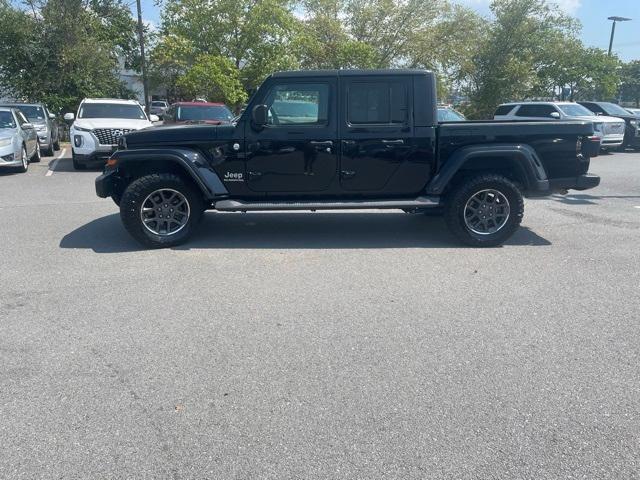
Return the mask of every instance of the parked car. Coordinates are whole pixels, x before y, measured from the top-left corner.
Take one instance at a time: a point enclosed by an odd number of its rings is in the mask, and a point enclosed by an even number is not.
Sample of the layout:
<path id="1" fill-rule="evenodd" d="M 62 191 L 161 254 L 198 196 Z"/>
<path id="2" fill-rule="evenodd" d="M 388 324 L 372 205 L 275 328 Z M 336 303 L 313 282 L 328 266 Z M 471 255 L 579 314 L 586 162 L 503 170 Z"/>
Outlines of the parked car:
<path id="1" fill-rule="evenodd" d="M 82 170 L 91 165 L 102 165 L 117 148 L 119 137 L 129 132 L 153 126 L 152 122 L 160 120 L 155 114 L 147 117 L 141 105 L 136 100 L 106 99 L 95 99 L 87 98 L 82 101 L 78 109 L 76 118 L 72 112 L 64 115 L 65 121 L 73 121 L 70 130 L 70 136 L 72 143 L 72 153 L 73 165 L 76 170 Z"/>
<path id="2" fill-rule="evenodd" d="M 626 108 L 627 111 L 632 114 L 636 116 L 640 116 L 640 108 Z"/>
<path id="3" fill-rule="evenodd" d="M 466 121 L 464 115 L 454 109 L 450 106 L 446 105 L 439 105 L 437 108 L 437 114 L 438 122 L 453 122 Z"/>
<path id="4" fill-rule="evenodd" d="M 585 120 L 594 122 L 595 135 L 601 137 L 601 148 L 606 149 L 613 149 L 623 145 L 625 125 L 621 119 L 608 116 L 597 116 L 587 109 L 576 102 L 514 102 L 500 105 L 494 113 L 494 120 L 519 120 L 523 121 L 534 120 Z"/>
<path id="5" fill-rule="evenodd" d="M 148 113 L 156 115 L 162 119 L 169 105 L 166 101 L 152 101 L 150 105 L 150 109 Z"/>
<path id="6" fill-rule="evenodd" d="M 582 101 L 577 103 L 579 103 L 594 113 L 599 116 L 611 116 L 623 119 L 626 125 L 624 137 L 623 148 L 628 147 L 640 149 L 640 116 L 630 113 L 619 105 L 608 102 L 602 102 Z"/>
<path id="7" fill-rule="evenodd" d="M 28 122 L 26 118 L 21 111 L 14 108 L 0 107 L 0 170 L 13 169 L 25 173 L 28 169 L 29 162 L 40 162 L 40 149 L 38 141 L 38 137 L 34 126 Z"/>
<path id="8" fill-rule="evenodd" d="M 54 155 L 54 152 L 60 149 L 60 143 L 58 125 L 55 114 L 51 113 L 45 105 L 41 103 L 8 103 L 0 105 L 0 107 L 18 108 L 26 118 L 28 122 L 32 124 L 36 130 L 41 151 L 48 156 Z"/>
<path id="9" fill-rule="evenodd" d="M 591 156 L 596 155 L 600 146 L 591 121 L 521 122 L 459 122 L 438 124 L 435 75 L 421 70 L 328 70 L 273 73 L 258 89 L 237 124 L 168 126 L 125 134 L 121 148 L 113 154 L 95 184 L 98 197 L 110 197 L 120 206 L 121 218 L 127 231 L 144 246 L 165 248 L 187 241 L 206 208 L 226 212 L 371 208 L 427 211 L 442 208 L 449 228 L 465 244 L 481 247 L 503 244 L 518 228 L 524 214 L 523 196 L 542 196 L 569 189 L 584 190 L 597 186 L 601 178 L 587 173 Z M 297 115 L 281 123 L 272 106 L 298 102 L 302 99 L 315 105 L 315 116 Z"/>
<path id="10" fill-rule="evenodd" d="M 234 117 L 229 108 L 222 103 L 217 103 L 197 101 L 191 102 L 178 102 L 173 104 L 167 109 L 164 119 L 164 124 L 208 124 L 215 125 L 231 123 Z"/>

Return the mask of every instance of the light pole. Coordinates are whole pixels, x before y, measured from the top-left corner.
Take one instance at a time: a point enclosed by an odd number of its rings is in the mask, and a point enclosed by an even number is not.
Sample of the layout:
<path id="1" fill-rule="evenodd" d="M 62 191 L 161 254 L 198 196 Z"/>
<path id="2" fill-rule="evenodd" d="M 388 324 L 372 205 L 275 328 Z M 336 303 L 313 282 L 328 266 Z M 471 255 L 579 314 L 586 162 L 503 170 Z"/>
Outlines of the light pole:
<path id="1" fill-rule="evenodd" d="M 140 0 L 137 0 L 137 10 L 138 30 L 139 44 L 141 59 L 141 65 L 143 84 L 143 91 L 145 107 L 145 111 L 149 116 L 149 100 L 148 83 L 146 71 L 146 66 L 144 44 L 144 30 L 143 26 L 141 8 L 141 4 Z"/>
<path id="2" fill-rule="evenodd" d="M 614 38 L 616 22 L 630 21 L 632 19 L 624 17 L 616 16 L 615 16 L 608 17 L 608 20 L 612 20 L 613 21 L 612 25 L 608 54 L 610 56 L 612 52 L 612 47 Z"/>

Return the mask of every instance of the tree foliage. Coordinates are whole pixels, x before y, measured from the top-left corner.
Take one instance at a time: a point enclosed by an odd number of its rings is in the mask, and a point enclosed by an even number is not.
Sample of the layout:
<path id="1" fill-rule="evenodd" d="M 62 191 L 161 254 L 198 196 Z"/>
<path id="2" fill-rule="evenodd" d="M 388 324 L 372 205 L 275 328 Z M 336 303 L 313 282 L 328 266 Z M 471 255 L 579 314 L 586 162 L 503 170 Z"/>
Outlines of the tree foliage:
<path id="1" fill-rule="evenodd" d="M 634 103 L 636 107 L 640 107 L 640 60 L 636 60 L 626 64 L 622 67 L 621 74 L 622 77 L 620 91 L 623 100 Z"/>
<path id="2" fill-rule="evenodd" d="M 74 109 L 82 98 L 90 96 L 127 96 L 131 94 L 118 79 L 117 70 L 121 63 L 135 65 L 137 61 L 136 50 L 135 24 L 126 5 L 119 0 L 44 0 L 40 2 L 31 1 L 27 12 L 17 9 L 5 0 L 1 0 L 0 9 L 0 93 L 22 99 L 44 101 L 55 111 Z"/>
<path id="3" fill-rule="evenodd" d="M 192 97 L 204 97 L 211 101 L 217 101 L 238 107 L 248 98 L 239 77 L 239 72 L 231 60 L 225 57 L 205 54 L 198 57 L 194 65 L 182 76 L 177 81 L 178 86 L 188 95 Z"/>

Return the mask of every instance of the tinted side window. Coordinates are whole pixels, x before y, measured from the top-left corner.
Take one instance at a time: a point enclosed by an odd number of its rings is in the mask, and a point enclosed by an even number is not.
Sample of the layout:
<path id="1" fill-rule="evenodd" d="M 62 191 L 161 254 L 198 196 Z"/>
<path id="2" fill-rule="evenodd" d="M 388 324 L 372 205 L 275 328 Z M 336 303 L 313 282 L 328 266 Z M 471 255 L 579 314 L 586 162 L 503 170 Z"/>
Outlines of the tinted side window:
<path id="1" fill-rule="evenodd" d="M 329 85 L 320 83 L 308 84 L 288 84 L 274 85 L 268 95 L 265 102 L 268 108 L 268 125 L 324 125 L 328 124 Z"/>
<path id="2" fill-rule="evenodd" d="M 407 124 L 408 101 L 407 96 L 407 90 L 404 84 L 392 82 L 354 82 L 349 87 L 347 94 L 347 120 L 349 124 Z"/>
<path id="3" fill-rule="evenodd" d="M 518 110 L 515 115 L 521 117 L 549 117 L 551 113 L 556 111 L 553 106 L 545 105 L 522 105 Z"/>
<path id="4" fill-rule="evenodd" d="M 506 115 L 515 107 L 512 105 L 502 105 L 497 108 L 494 114 L 495 115 Z"/>

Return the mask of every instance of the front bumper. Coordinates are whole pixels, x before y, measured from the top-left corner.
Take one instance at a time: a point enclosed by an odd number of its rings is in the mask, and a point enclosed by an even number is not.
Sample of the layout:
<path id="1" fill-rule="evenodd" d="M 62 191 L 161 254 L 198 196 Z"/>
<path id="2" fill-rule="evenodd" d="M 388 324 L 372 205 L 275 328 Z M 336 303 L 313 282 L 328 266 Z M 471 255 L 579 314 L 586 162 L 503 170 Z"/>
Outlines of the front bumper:
<path id="1" fill-rule="evenodd" d="M 22 162 L 18 154 L 14 151 L 14 147 L 11 145 L 3 147 L 0 147 L 0 168 L 6 167 L 8 168 L 18 166 L 22 164 Z"/>
<path id="2" fill-rule="evenodd" d="M 112 154 L 116 149 L 114 146 L 111 150 L 107 151 L 96 151 L 90 154 L 79 154 L 74 152 L 73 155 L 76 162 L 82 165 L 89 166 L 104 166 Z"/>
<path id="3" fill-rule="evenodd" d="M 599 176 L 587 173 L 576 177 L 563 178 L 549 179 L 550 191 L 569 190 L 569 189 L 576 190 L 586 190 L 597 187 L 600 183 L 600 178 Z"/>
<path id="4" fill-rule="evenodd" d="M 95 187 L 97 196 L 101 198 L 106 198 L 111 196 L 117 191 L 120 184 L 120 178 L 116 174 L 116 170 L 108 170 L 96 178 L 95 183 Z"/>

